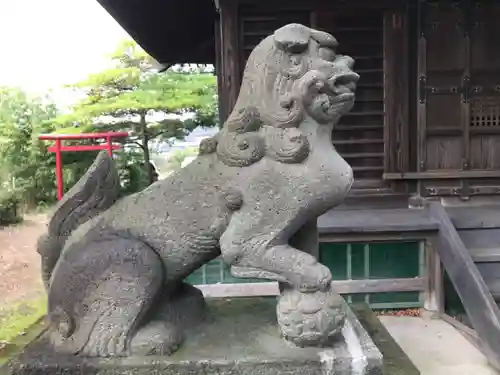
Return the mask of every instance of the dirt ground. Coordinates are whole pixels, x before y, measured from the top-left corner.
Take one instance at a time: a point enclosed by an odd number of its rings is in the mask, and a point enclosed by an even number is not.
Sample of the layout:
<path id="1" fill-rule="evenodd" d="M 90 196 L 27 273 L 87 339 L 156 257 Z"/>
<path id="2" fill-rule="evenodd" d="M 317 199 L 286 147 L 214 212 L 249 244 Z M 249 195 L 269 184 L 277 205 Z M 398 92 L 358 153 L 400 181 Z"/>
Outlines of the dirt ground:
<path id="1" fill-rule="evenodd" d="M 31 215 L 26 215 L 24 222 L 18 225 L 2 228 L 0 228 L 0 308 L 13 304 L 38 297 L 44 293 L 40 275 L 40 260 L 35 248 L 37 238 L 45 231 L 46 218 L 46 214 L 33 214 Z"/>

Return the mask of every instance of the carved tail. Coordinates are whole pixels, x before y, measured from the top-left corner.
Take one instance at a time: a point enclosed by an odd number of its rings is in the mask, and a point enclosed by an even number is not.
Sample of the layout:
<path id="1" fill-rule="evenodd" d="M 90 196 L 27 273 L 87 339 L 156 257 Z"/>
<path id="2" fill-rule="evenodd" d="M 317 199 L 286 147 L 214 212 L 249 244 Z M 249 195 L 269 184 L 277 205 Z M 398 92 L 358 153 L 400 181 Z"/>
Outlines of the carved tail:
<path id="1" fill-rule="evenodd" d="M 52 271 L 56 264 L 67 239 L 73 231 L 85 222 L 93 218 L 113 205 L 119 197 L 120 185 L 118 172 L 112 159 L 105 151 L 101 151 L 91 166 L 84 175 L 63 197 L 58 203 L 48 225 L 47 233 L 39 237 L 37 245 L 37 252 L 41 255 L 42 267 L 42 276 L 45 286 L 48 287 Z"/>

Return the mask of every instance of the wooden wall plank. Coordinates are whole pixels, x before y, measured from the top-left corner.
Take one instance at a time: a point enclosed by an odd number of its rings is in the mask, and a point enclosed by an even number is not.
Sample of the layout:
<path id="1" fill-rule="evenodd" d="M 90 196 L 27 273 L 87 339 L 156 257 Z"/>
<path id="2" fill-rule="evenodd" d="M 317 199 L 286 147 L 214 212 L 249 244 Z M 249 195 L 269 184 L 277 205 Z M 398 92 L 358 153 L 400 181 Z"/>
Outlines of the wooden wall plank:
<path id="1" fill-rule="evenodd" d="M 408 36 L 408 21 L 406 12 L 403 10 L 385 11 L 384 18 L 384 102 L 385 110 L 384 133 L 384 172 L 409 171 L 409 106 Z"/>
<path id="2" fill-rule="evenodd" d="M 343 116 L 334 128 L 332 135 L 332 141 L 336 149 L 353 168 L 355 179 L 354 189 L 368 193 L 368 189 L 389 190 L 381 177 L 384 170 L 384 159 L 390 160 L 384 156 L 384 149 L 389 156 L 391 153 L 384 139 L 385 110 L 384 103 L 384 38 L 390 38 L 389 34 L 384 36 L 384 12 L 379 10 L 352 11 L 331 6 L 331 9 L 316 12 L 316 24 L 318 29 L 331 33 L 339 40 L 338 54 L 352 56 L 355 61 L 354 69 L 360 76 L 356 92 L 356 102 L 351 112 Z M 394 94 L 391 87 L 385 94 L 392 97 Z M 387 68 L 392 70 L 392 65 Z"/>

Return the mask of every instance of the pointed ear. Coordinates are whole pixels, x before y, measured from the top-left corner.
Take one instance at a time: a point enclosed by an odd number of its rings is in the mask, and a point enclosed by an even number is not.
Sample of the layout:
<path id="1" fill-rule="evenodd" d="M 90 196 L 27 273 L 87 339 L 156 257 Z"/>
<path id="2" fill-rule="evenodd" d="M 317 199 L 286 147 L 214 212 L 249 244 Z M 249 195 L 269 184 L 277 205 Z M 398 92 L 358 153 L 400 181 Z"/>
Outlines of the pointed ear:
<path id="1" fill-rule="evenodd" d="M 303 25 L 299 24 L 289 24 L 279 29 L 274 32 L 274 38 L 275 44 L 277 48 L 286 52 L 293 53 L 301 53 L 305 51 L 309 45 L 309 41 L 311 37 L 311 32 L 309 28 Z"/>

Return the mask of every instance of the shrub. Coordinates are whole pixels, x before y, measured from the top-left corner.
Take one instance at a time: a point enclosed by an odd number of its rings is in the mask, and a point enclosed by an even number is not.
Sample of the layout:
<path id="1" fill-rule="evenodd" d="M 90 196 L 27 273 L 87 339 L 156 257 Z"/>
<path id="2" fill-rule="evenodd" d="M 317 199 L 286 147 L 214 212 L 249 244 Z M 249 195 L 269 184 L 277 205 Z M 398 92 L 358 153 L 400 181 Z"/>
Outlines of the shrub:
<path id="1" fill-rule="evenodd" d="M 17 223 L 22 221 L 22 217 L 20 208 L 21 200 L 19 194 L 15 190 L 7 189 L 0 192 L 0 225 L 3 226 L 12 224 Z"/>

